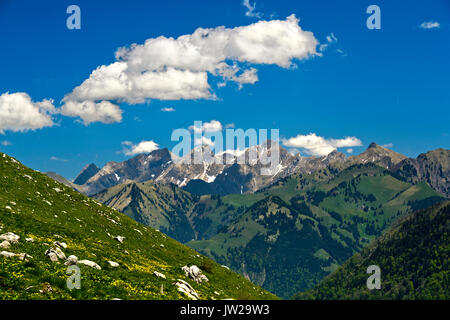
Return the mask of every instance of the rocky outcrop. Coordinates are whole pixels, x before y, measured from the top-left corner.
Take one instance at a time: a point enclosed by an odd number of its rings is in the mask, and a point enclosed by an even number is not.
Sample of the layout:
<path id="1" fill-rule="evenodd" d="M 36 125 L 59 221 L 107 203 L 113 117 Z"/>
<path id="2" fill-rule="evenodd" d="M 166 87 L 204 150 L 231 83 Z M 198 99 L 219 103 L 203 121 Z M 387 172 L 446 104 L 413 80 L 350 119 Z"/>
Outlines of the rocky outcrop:
<path id="1" fill-rule="evenodd" d="M 108 264 L 112 267 L 119 267 L 120 266 L 119 263 L 112 261 L 108 261 Z"/>
<path id="2" fill-rule="evenodd" d="M 9 241 L 4 240 L 4 241 L 0 243 L 0 249 L 8 249 L 11 245 Z"/>
<path id="3" fill-rule="evenodd" d="M 175 284 L 177 287 L 178 291 L 184 294 L 189 298 L 193 300 L 197 300 L 199 299 L 199 295 L 198 294 L 187 282 L 180 279 L 179 278 Z"/>
<path id="4" fill-rule="evenodd" d="M 67 262 L 66 260 L 65 265 L 69 265 L 68 266 L 72 265 L 76 265 L 78 262 L 78 257 L 74 255 L 70 255 L 67 259 Z"/>
<path id="5" fill-rule="evenodd" d="M 94 268 L 98 270 L 101 270 L 101 267 L 96 263 L 92 261 L 88 260 L 81 260 L 77 262 L 79 263 L 77 264 L 80 264 L 88 266 L 92 268 Z"/>
<path id="6" fill-rule="evenodd" d="M 63 251 L 57 246 L 54 247 L 47 250 L 46 249 L 45 255 L 53 262 L 57 262 L 61 259 L 62 260 L 66 260 L 66 257 Z"/>
<path id="7" fill-rule="evenodd" d="M 0 236 L 0 241 L 7 241 L 12 244 L 17 243 L 21 237 L 11 232 L 9 232 L 1 235 Z"/>
<path id="8" fill-rule="evenodd" d="M 97 174 L 100 169 L 95 164 L 91 163 L 91 164 L 85 166 L 79 174 L 74 180 L 73 183 L 77 185 L 81 185 L 85 184 L 88 180 L 96 174 Z"/>
<path id="9" fill-rule="evenodd" d="M 55 241 L 53 244 L 58 247 L 61 248 L 65 249 L 67 248 L 67 244 L 65 242 Z"/>
<path id="10" fill-rule="evenodd" d="M 28 261 L 29 259 L 33 258 L 32 256 L 27 254 L 28 253 L 20 253 L 18 254 L 10 252 L 5 251 L 1 251 L 0 253 L 0 257 L 1 256 L 8 258 L 11 258 L 16 257 L 20 260 Z"/>
<path id="11" fill-rule="evenodd" d="M 166 276 L 163 274 L 156 271 L 154 271 L 153 275 L 154 275 L 160 278 L 165 279 L 166 279 Z"/>
<path id="12" fill-rule="evenodd" d="M 121 236 L 117 236 L 113 238 L 115 239 L 115 240 L 121 243 L 123 243 L 123 242 L 125 238 L 126 237 Z"/>
<path id="13" fill-rule="evenodd" d="M 395 166 L 392 171 L 400 177 L 409 182 L 413 183 L 417 183 L 421 181 L 425 181 L 438 191 L 447 197 L 450 197 L 450 150 L 442 149 L 438 149 L 419 155 L 416 159 L 412 158 L 405 159 Z"/>
<path id="14" fill-rule="evenodd" d="M 391 169 L 407 157 L 403 155 L 391 150 L 384 147 L 380 146 L 375 143 L 371 143 L 367 149 L 362 153 L 356 156 L 350 156 L 346 162 L 346 165 L 349 166 L 353 164 L 360 164 L 375 163 L 387 169 Z"/>
<path id="15" fill-rule="evenodd" d="M 0 256 L 2 256 L 7 258 L 11 258 L 16 256 L 16 254 L 11 252 L 3 251 L 1 251 L 0 254 Z"/>
<path id="16" fill-rule="evenodd" d="M 195 265 L 190 266 L 192 267 L 184 266 L 183 265 L 182 269 L 187 277 L 191 278 L 194 281 L 198 283 L 204 282 L 202 281 L 208 282 L 208 278 L 206 276 L 202 274 L 202 271 Z"/>

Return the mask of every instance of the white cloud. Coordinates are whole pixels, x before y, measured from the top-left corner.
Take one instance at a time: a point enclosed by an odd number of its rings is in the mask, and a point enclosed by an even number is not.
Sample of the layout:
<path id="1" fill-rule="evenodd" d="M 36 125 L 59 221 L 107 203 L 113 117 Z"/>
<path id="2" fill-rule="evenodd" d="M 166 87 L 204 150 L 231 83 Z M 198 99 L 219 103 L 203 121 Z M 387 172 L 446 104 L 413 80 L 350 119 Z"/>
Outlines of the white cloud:
<path id="1" fill-rule="evenodd" d="M 328 43 L 334 43 L 338 41 L 337 37 L 333 34 L 335 33 L 332 33 L 326 37 Z"/>
<path id="2" fill-rule="evenodd" d="M 335 33 L 330 33 L 330 34 L 326 36 L 326 43 L 324 43 L 320 44 L 319 49 L 320 52 L 322 52 L 326 50 L 331 44 L 337 43 L 338 39 L 337 38 L 334 34 Z"/>
<path id="3" fill-rule="evenodd" d="M 428 22 L 423 22 L 420 26 L 420 28 L 425 29 L 441 28 L 440 27 L 440 23 L 435 21 L 430 21 Z"/>
<path id="4" fill-rule="evenodd" d="M 123 151 L 125 155 L 130 156 L 143 153 L 149 153 L 159 148 L 159 145 L 152 140 L 148 141 L 142 141 L 136 145 L 129 141 L 125 141 L 121 143 L 123 144 L 122 145 L 129 147 L 123 150 L 125 151 Z"/>
<path id="5" fill-rule="evenodd" d="M 346 150 L 348 152 L 346 153 L 352 154 L 353 153 L 353 149 L 351 148 L 350 148 Z"/>
<path id="6" fill-rule="evenodd" d="M 262 17 L 262 13 L 256 12 L 256 0 L 251 6 L 250 0 L 243 0 L 242 5 L 247 9 L 245 14 L 247 17 L 260 18 Z"/>
<path id="7" fill-rule="evenodd" d="M 223 130 L 223 126 L 222 126 L 221 122 L 220 122 L 216 120 L 212 120 L 209 122 L 204 122 L 201 127 L 198 127 L 190 126 L 189 129 L 192 130 L 197 133 L 206 132 L 218 132 Z"/>
<path id="8" fill-rule="evenodd" d="M 259 21 L 251 25 L 233 28 L 218 27 L 214 28 L 199 28 L 192 33 L 175 38 L 162 37 L 147 39 L 144 44 L 133 44 L 129 47 L 117 49 L 115 63 L 98 67 L 84 82 L 64 97 L 63 101 L 68 107 L 63 106 L 64 114 L 70 116 L 81 117 L 86 124 L 95 121 L 110 123 L 120 121 L 121 117 L 118 106 L 110 104 L 108 109 L 98 104 L 109 101 L 124 102 L 131 104 L 142 103 L 151 99 L 166 100 L 180 100 L 215 99 L 208 80 L 209 75 L 237 83 L 240 87 L 245 84 L 253 84 L 258 81 L 257 70 L 248 64 L 270 64 L 285 68 L 291 67 L 295 59 L 304 60 L 317 55 L 316 48 L 318 43 L 312 32 L 302 30 L 295 15 L 291 15 L 284 20 Z M 102 112 L 107 112 L 105 122 Z"/>
<path id="9" fill-rule="evenodd" d="M 165 107 L 161 109 L 161 111 L 166 112 L 175 112 L 175 109 L 172 107 Z"/>
<path id="10" fill-rule="evenodd" d="M 206 72 L 195 72 L 188 70 L 179 70 L 172 67 L 159 71 L 149 71 L 139 70 L 136 72 L 129 69 L 130 66 L 124 62 L 117 62 L 110 65 L 98 67 L 81 85 L 77 87 L 69 94 L 65 96 L 64 102 L 77 101 L 92 101 L 113 100 L 122 101 L 132 104 L 143 103 L 148 99 L 171 100 L 207 98 L 211 96 Z"/>
<path id="11" fill-rule="evenodd" d="M 23 92 L 12 93 L 7 92 L 0 95 L 0 133 L 4 133 L 4 131 L 9 130 L 15 132 L 23 132 L 23 131 L 40 129 L 46 127 L 50 127 L 54 125 L 52 114 L 56 113 L 56 110 L 53 104 L 53 100 L 49 100 L 45 99 L 39 102 L 33 102 L 28 94 Z"/>
<path id="12" fill-rule="evenodd" d="M 361 141 L 355 137 L 347 137 L 343 139 L 326 139 L 322 137 L 318 136 L 314 133 L 311 133 L 307 135 L 298 135 L 295 137 L 288 139 L 283 139 L 283 144 L 288 147 L 301 148 L 308 154 L 316 156 L 322 156 L 327 155 L 338 148 L 359 146 L 363 145 Z"/>
<path id="13" fill-rule="evenodd" d="M 391 148 L 395 145 L 392 143 L 388 143 L 383 145 L 382 146 L 382 147 L 387 148 Z"/>
<path id="14" fill-rule="evenodd" d="M 55 161 L 68 162 L 68 160 L 54 156 L 51 156 L 50 159 L 51 161 Z"/>
<path id="15" fill-rule="evenodd" d="M 122 111 L 117 105 L 113 104 L 108 101 L 102 101 L 97 103 L 90 101 L 85 101 L 79 102 L 68 100 L 61 108 L 61 113 L 66 116 L 75 117 L 80 117 L 83 121 L 85 125 L 87 125 L 93 122 L 101 122 L 107 124 L 116 122 L 120 122 L 122 119 Z"/>
<path id="16" fill-rule="evenodd" d="M 346 57 L 349 55 L 341 49 L 336 49 L 336 53 L 337 51 L 341 56 L 342 57 Z"/>
<path id="17" fill-rule="evenodd" d="M 194 139 L 194 143 L 196 146 L 199 145 L 203 145 L 214 146 L 215 144 L 211 139 L 203 136 L 200 138 L 196 138 Z"/>
<path id="18" fill-rule="evenodd" d="M 9 141 L 5 140 L 4 141 L 0 141 L 0 145 L 2 146 L 6 146 L 4 147 L 9 146 L 13 144 Z"/>
<path id="19" fill-rule="evenodd" d="M 294 148 L 291 148 L 287 151 L 292 155 L 300 155 L 300 151 L 298 149 Z"/>

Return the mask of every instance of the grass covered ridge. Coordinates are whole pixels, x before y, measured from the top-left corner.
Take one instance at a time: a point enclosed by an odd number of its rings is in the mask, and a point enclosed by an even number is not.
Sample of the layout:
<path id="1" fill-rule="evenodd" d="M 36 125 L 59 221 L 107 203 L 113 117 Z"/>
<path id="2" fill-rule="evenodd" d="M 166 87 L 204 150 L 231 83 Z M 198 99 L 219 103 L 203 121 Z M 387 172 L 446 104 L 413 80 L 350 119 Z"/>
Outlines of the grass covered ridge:
<path id="1" fill-rule="evenodd" d="M 157 231 L 138 223 L 121 213 L 85 196 L 42 174 L 24 166 L 16 160 L 0 152 L 0 234 L 11 232 L 20 236 L 19 241 L 6 248 L 0 250 L 17 254 L 24 253 L 31 257 L 21 260 L 17 257 L 8 258 L 0 255 L 0 299 L 188 299 L 186 295 L 179 291 L 174 283 L 179 279 L 186 281 L 195 289 L 201 299 L 277 299 L 275 296 L 251 283 L 244 278 Z M 66 256 L 74 255 L 81 259 L 92 260 L 100 266 L 101 270 L 81 265 L 81 289 L 69 291 L 66 286 L 66 280 L 69 276 L 66 272 L 67 267 L 62 260 L 53 263 L 45 254 L 46 250 L 53 247 L 55 241 L 67 243 L 67 248 L 63 250 Z M 188 278 L 180 268 L 186 265 L 197 265 L 208 278 L 208 282 L 197 283 Z M 166 279 L 152 275 L 156 271 L 165 275 Z M 118 263 L 119 267 L 110 267 L 109 260 Z M 117 236 L 125 237 L 122 243 L 113 238 Z"/>

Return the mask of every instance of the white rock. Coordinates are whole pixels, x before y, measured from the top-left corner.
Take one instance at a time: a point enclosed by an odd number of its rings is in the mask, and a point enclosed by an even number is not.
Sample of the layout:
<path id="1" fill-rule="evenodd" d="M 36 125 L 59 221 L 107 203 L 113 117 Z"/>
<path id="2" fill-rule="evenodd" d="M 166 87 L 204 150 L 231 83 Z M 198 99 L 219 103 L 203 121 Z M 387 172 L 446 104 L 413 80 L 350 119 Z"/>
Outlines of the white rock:
<path id="1" fill-rule="evenodd" d="M 55 262 L 58 261 L 58 259 L 66 260 L 66 256 L 65 255 L 60 248 L 56 246 L 56 247 L 49 249 L 45 252 L 45 255 L 49 257 L 51 261 Z M 56 254 L 56 261 L 54 257 Z"/>
<path id="2" fill-rule="evenodd" d="M 96 269 L 101 270 L 101 267 L 96 263 L 92 261 L 88 260 L 81 260 L 77 262 L 79 263 L 77 264 L 80 264 L 88 266 Z"/>
<path id="3" fill-rule="evenodd" d="M 21 237 L 11 232 L 8 232 L 8 233 L 0 235 L 0 240 L 5 240 L 11 243 L 17 243 L 19 240 L 20 238 Z"/>
<path id="4" fill-rule="evenodd" d="M 49 252 L 48 254 L 45 255 L 53 262 L 58 262 L 59 258 L 58 260 L 58 257 L 55 252 L 51 251 L 53 252 Z"/>
<path id="5" fill-rule="evenodd" d="M 203 272 L 195 265 L 190 266 L 192 267 L 184 266 L 183 265 L 182 269 L 187 277 L 191 278 L 193 280 L 198 283 L 200 283 L 204 281 L 207 282 L 209 281 L 207 277 L 201 273 Z"/>
<path id="6" fill-rule="evenodd" d="M 175 284 L 177 287 L 178 291 L 183 293 L 191 299 L 194 300 L 198 300 L 199 298 L 199 297 L 196 291 L 186 282 L 180 279 L 179 278 Z"/>
<path id="7" fill-rule="evenodd" d="M 70 255 L 67 259 L 67 262 L 66 260 L 65 265 L 76 265 L 78 262 L 78 257 L 74 255 Z"/>
<path id="8" fill-rule="evenodd" d="M 123 243 L 123 242 L 125 238 L 126 237 L 121 236 L 117 236 L 115 237 L 114 238 L 114 239 L 121 243 Z"/>
<path id="9" fill-rule="evenodd" d="M 153 274 L 158 277 L 161 278 L 166 279 L 166 276 L 163 274 L 156 271 L 155 270 Z"/>
<path id="10" fill-rule="evenodd" d="M 64 242 L 55 241 L 53 244 L 58 247 L 66 249 L 67 248 L 67 244 Z"/>
<path id="11" fill-rule="evenodd" d="M 112 267 L 119 267 L 119 263 L 112 261 L 108 261 L 109 265 Z"/>
<path id="12" fill-rule="evenodd" d="M 1 251 L 0 254 L 0 256 L 5 256 L 3 257 L 11 258 L 15 256 L 16 256 L 16 254 L 11 252 L 3 251 Z"/>
<path id="13" fill-rule="evenodd" d="M 1 242 L 0 244 L 0 248 L 3 249 L 8 249 L 10 246 L 10 242 L 5 240 L 6 241 Z"/>
<path id="14" fill-rule="evenodd" d="M 26 262 L 29 258 L 33 258 L 32 256 L 27 254 L 28 253 L 19 253 L 21 254 L 16 254 L 16 256 L 21 260 L 25 260 Z"/>

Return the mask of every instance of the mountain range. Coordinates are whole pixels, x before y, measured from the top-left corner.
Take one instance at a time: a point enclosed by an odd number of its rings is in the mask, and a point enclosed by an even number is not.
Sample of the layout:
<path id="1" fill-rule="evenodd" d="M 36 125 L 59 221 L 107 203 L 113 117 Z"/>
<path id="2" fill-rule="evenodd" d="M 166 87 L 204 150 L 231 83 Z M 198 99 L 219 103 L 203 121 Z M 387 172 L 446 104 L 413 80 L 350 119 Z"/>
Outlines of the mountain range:
<path id="1" fill-rule="evenodd" d="M 259 177 L 260 164 L 236 163 L 219 167 L 214 163 L 204 163 L 190 169 L 186 164 L 169 164 L 158 177 L 141 183 L 130 180 L 93 195 L 95 199 L 121 211 L 136 220 L 161 231 L 240 273 L 253 282 L 284 298 L 311 288 L 350 257 L 386 231 L 393 222 L 412 211 L 427 207 L 448 197 L 447 193 L 449 172 L 448 166 L 449 150 L 439 149 L 423 154 L 416 159 L 410 159 L 393 151 L 372 143 L 363 153 L 346 158 L 344 154 L 335 151 L 324 157 L 298 157 L 280 149 L 281 167 L 271 176 Z M 416 170 L 410 170 L 410 163 L 421 163 Z M 209 148 L 203 147 L 201 152 L 209 152 L 213 156 Z M 258 149 L 267 152 L 262 145 Z"/>
<path id="2" fill-rule="evenodd" d="M 434 188 L 446 196 L 450 196 L 450 183 L 449 178 L 450 170 L 448 150 L 440 149 L 419 155 L 416 159 L 406 157 L 393 151 L 373 143 L 369 145 L 368 149 L 359 155 L 347 157 L 342 153 L 334 151 L 328 155 L 320 157 L 303 157 L 298 154 L 293 155 L 279 145 L 279 165 L 269 174 L 261 175 L 261 168 L 266 167 L 259 159 L 250 162 L 249 153 L 254 152 L 259 155 L 270 155 L 272 142 L 267 142 L 230 155 L 225 152 L 215 155 L 208 146 L 200 146 L 192 150 L 185 158 L 192 159 L 200 154 L 201 163 L 197 164 L 190 162 L 174 161 L 178 158 L 166 149 L 160 149 L 147 154 L 140 154 L 135 157 L 123 162 L 109 162 L 100 169 L 94 164 L 86 165 L 73 182 L 72 187 L 88 195 L 93 195 L 110 187 L 130 181 L 141 182 L 152 180 L 159 184 L 167 184 L 172 183 L 196 195 L 212 194 L 223 195 L 241 193 L 252 193 L 270 185 L 280 179 L 296 173 L 310 174 L 318 170 L 331 166 L 337 170 L 341 170 L 354 164 L 376 163 L 414 183 L 425 180 Z M 223 161 L 228 156 L 234 160 L 227 162 Z"/>

